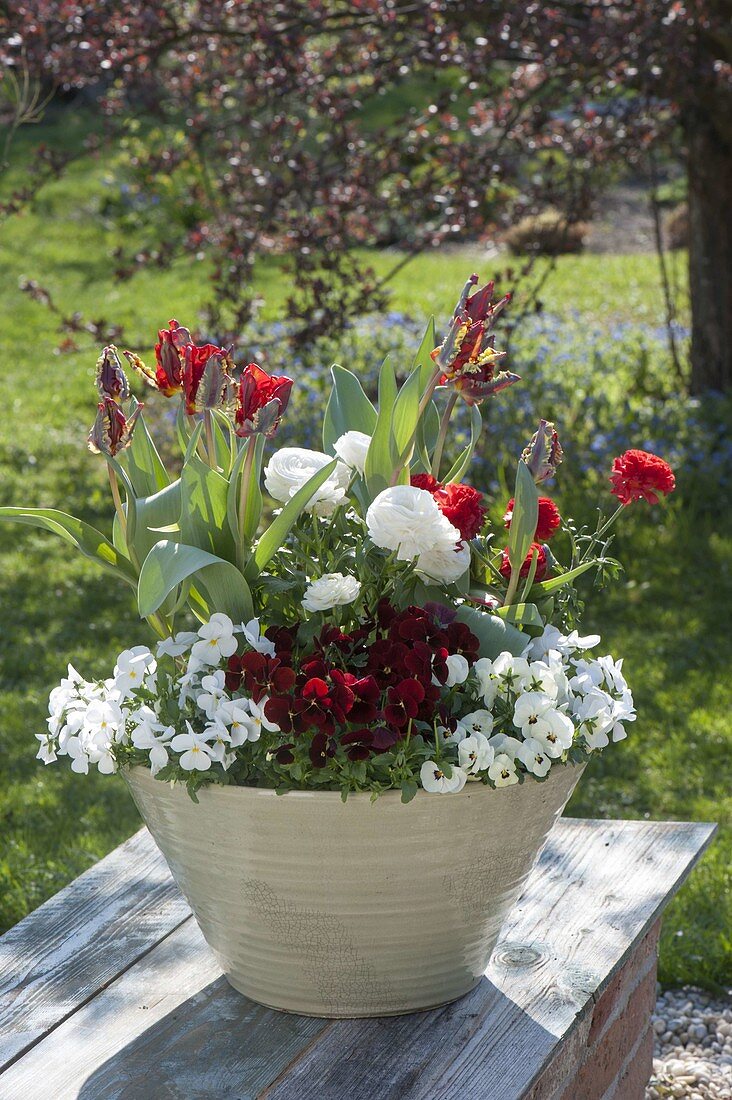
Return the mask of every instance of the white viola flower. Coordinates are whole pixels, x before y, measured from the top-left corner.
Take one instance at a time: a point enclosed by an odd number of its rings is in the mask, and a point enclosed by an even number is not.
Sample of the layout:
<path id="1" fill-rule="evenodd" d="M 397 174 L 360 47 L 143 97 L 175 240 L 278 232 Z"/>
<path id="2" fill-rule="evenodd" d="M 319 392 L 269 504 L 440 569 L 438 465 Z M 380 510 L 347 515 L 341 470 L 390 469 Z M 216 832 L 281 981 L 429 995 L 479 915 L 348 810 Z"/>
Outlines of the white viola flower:
<path id="1" fill-rule="evenodd" d="M 210 769 L 212 761 L 211 749 L 205 737 L 195 732 L 188 721 L 186 721 L 187 733 L 174 735 L 169 746 L 176 752 L 180 753 L 179 764 L 185 771 L 206 771 Z"/>
<path id="2" fill-rule="evenodd" d="M 235 628 L 235 632 L 242 633 L 248 646 L 257 652 L 268 657 L 274 657 L 276 652 L 274 644 L 262 634 L 259 619 L 253 618 L 247 623 Z"/>
<path id="3" fill-rule="evenodd" d="M 436 725 L 436 732 L 444 743 L 453 744 L 457 744 L 469 735 L 470 731 L 458 722 L 455 730 L 453 731 L 441 725 Z"/>
<path id="4" fill-rule="evenodd" d="M 479 658 L 473 666 L 473 671 L 476 675 L 479 691 L 483 698 L 483 702 L 487 708 L 492 706 L 498 693 L 499 686 L 497 678 L 493 675 L 493 661 L 487 658 Z"/>
<path id="5" fill-rule="evenodd" d="M 231 737 L 228 729 L 217 722 L 206 727 L 203 732 L 203 736 L 209 746 L 209 751 L 212 759 L 217 762 L 222 764 L 231 751 Z"/>
<path id="6" fill-rule="evenodd" d="M 315 613 L 324 611 L 335 607 L 349 604 L 358 598 L 361 588 L 361 583 L 352 576 L 338 572 L 325 574 L 310 583 L 306 589 L 302 603 L 303 608 L 307 611 Z"/>
<path id="7" fill-rule="evenodd" d="M 71 770 L 79 774 L 88 774 L 89 768 L 89 757 L 78 736 L 70 737 L 66 745 L 66 753 L 71 759 Z"/>
<path id="8" fill-rule="evenodd" d="M 564 713 L 554 708 L 545 712 L 534 725 L 529 726 L 526 738 L 532 738 L 540 742 L 548 756 L 554 759 L 559 758 L 563 752 L 571 747 L 575 737 L 575 727 L 571 719 Z"/>
<path id="9" fill-rule="evenodd" d="M 259 702 L 255 704 L 254 700 L 249 700 L 250 722 L 255 735 L 250 732 L 247 738 L 251 741 L 255 741 L 259 739 L 262 729 L 271 732 L 280 732 L 280 727 L 275 723 L 268 719 L 265 713 L 265 707 L 268 700 L 268 696 L 263 696 Z"/>
<path id="10" fill-rule="evenodd" d="M 118 656 L 113 676 L 114 688 L 124 697 L 129 692 L 142 685 L 147 674 L 155 669 L 156 665 L 155 659 L 148 647 L 140 645 L 124 651 Z"/>
<path id="11" fill-rule="evenodd" d="M 458 685 L 462 685 L 467 679 L 470 669 L 467 659 L 461 654 L 449 654 L 444 662 L 447 664 L 448 676 L 444 686 L 451 688 Z"/>
<path id="12" fill-rule="evenodd" d="M 506 650 L 498 655 L 492 664 L 492 675 L 496 678 L 498 693 L 504 695 L 510 691 L 517 692 L 523 689 L 530 678 L 530 664 L 524 657 L 514 655 Z"/>
<path id="13" fill-rule="evenodd" d="M 200 683 L 201 691 L 196 698 L 196 704 L 205 714 L 208 719 L 213 719 L 221 701 L 226 696 L 225 679 L 225 670 L 218 669 L 214 672 L 203 676 Z"/>
<path id="14" fill-rule="evenodd" d="M 505 755 L 511 760 L 515 759 L 522 746 L 523 742 L 517 738 L 501 733 L 491 735 L 489 742 L 496 755 Z"/>
<path id="15" fill-rule="evenodd" d="M 543 743 L 530 736 L 521 746 L 516 756 L 524 765 L 527 770 L 536 776 L 541 778 L 547 775 L 551 766 L 551 759 L 548 754 Z"/>
<path id="16" fill-rule="evenodd" d="M 551 664 L 545 661 L 532 661 L 529 666 L 528 680 L 525 686 L 527 690 L 540 692 L 549 697 L 556 704 L 559 695 L 560 681 L 557 672 L 557 662 L 555 661 Z M 563 677 L 561 662 L 558 666 L 559 672 Z"/>
<path id="17" fill-rule="evenodd" d="M 456 545 L 452 540 L 450 535 L 445 535 L 444 540 L 418 556 L 416 570 L 429 579 L 438 581 L 444 584 L 454 583 L 470 568 L 471 552 L 468 542 L 461 541 Z"/>
<path id="18" fill-rule="evenodd" d="M 498 753 L 491 764 L 488 769 L 488 776 L 497 788 L 507 786 L 518 783 L 518 776 L 514 759 L 504 753 Z"/>
<path id="19" fill-rule="evenodd" d="M 458 745 L 458 758 L 459 766 L 469 774 L 474 775 L 487 769 L 493 762 L 495 753 L 487 737 L 480 733 L 476 733 L 460 741 Z"/>
<path id="20" fill-rule="evenodd" d="M 601 642 L 600 635 L 591 635 L 581 638 L 576 630 L 571 632 L 569 636 L 565 636 L 555 626 L 547 625 L 542 634 L 527 644 L 524 654 L 532 660 L 544 660 L 551 651 L 566 659 L 572 656 L 575 652 L 592 648 Z"/>
<path id="21" fill-rule="evenodd" d="M 296 447 L 284 447 L 273 454 L 264 472 L 264 481 L 266 489 L 275 500 L 285 503 L 293 496 L 321 469 L 332 462 L 332 458 L 320 452 Z M 323 485 L 315 491 L 307 506 L 319 516 L 331 515 L 339 504 L 344 502 L 351 473 L 345 464 L 338 462 L 333 472 Z"/>
<path id="22" fill-rule="evenodd" d="M 569 679 L 569 688 L 574 694 L 584 695 L 603 684 L 605 675 L 604 670 L 597 660 L 588 661 L 584 659 L 579 659 L 572 662 L 576 673 Z"/>
<path id="23" fill-rule="evenodd" d="M 602 671 L 606 687 L 620 695 L 628 690 L 628 686 L 622 672 L 623 660 L 622 658 L 616 661 L 609 655 L 597 658 L 596 663 Z"/>
<path id="24" fill-rule="evenodd" d="M 60 716 L 72 701 L 78 700 L 80 691 L 91 686 L 86 684 L 81 675 L 68 663 L 67 670 L 67 677 L 62 679 L 60 683 L 49 693 L 49 715 L 54 716 Z"/>
<path id="25" fill-rule="evenodd" d="M 439 765 L 435 761 L 429 760 L 422 764 L 420 771 L 420 779 L 424 790 L 430 793 L 456 793 L 462 790 L 467 780 L 466 772 L 460 767 L 452 765 L 452 775 L 448 778 Z"/>
<path id="26" fill-rule="evenodd" d="M 632 722 L 636 720 L 636 716 L 632 694 L 627 689 L 621 698 L 613 700 L 612 709 L 612 713 L 613 723 L 611 733 L 612 741 L 615 742 L 625 739 L 627 736 L 623 723 L 628 722 Z"/>
<path id="27" fill-rule="evenodd" d="M 124 718 L 119 704 L 111 700 L 94 700 L 86 710 L 83 722 L 84 728 L 92 738 L 99 734 L 100 740 L 109 742 L 117 740 L 119 734 L 124 732 Z"/>
<path id="28" fill-rule="evenodd" d="M 254 717 L 251 712 L 251 701 L 241 698 L 223 701 L 216 712 L 216 722 L 228 728 L 230 745 L 233 748 L 241 745 L 248 741 L 256 741 L 260 739 L 262 726 L 261 715 Z"/>
<path id="29" fill-rule="evenodd" d="M 166 726 L 158 722 L 154 713 L 150 708 L 142 708 L 135 717 L 135 721 L 139 716 L 141 720 L 132 732 L 131 737 L 132 744 L 137 748 L 148 751 L 151 774 L 155 776 L 161 769 L 167 765 L 169 759 L 168 748 L 170 742 L 175 734 L 174 726 Z"/>
<path id="30" fill-rule="evenodd" d="M 340 460 L 348 467 L 363 475 L 368 451 L 371 441 L 371 436 L 360 431 L 350 430 L 341 435 L 335 443 L 333 449 Z"/>
<path id="31" fill-rule="evenodd" d="M 413 486 L 399 485 L 384 489 L 370 505 L 366 515 L 366 523 L 370 537 L 377 547 L 396 552 L 399 560 L 411 561 L 439 545 L 456 547 L 460 539 L 459 531 L 451 525 L 438 507 L 431 493 Z"/>
<path id="32" fill-rule="evenodd" d="M 158 656 L 162 656 L 167 655 L 173 657 L 178 657 L 189 651 L 194 644 L 199 640 L 199 636 L 196 632 L 185 631 L 177 633 L 174 637 L 167 638 L 158 642 L 156 648 L 156 652 Z"/>
<path id="33" fill-rule="evenodd" d="M 55 749 L 55 739 L 49 734 L 36 734 L 35 736 L 40 743 L 36 757 L 46 765 L 54 762 L 58 759 Z"/>
<path id="34" fill-rule="evenodd" d="M 480 709 L 472 712 L 461 717 L 459 721 L 460 726 L 467 731 L 466 736 L 480 734 L 485 737 L 489 737 L 493 731 L 494 723 L 494 716 L 487 710 Z"/>
<path id="35" fill-rule="evenodd" d="M 528 691 L 518 697 L 515 703 L 513 717 L 513 722 L 521 731 L 524 737 L 534 736 L 534 730 L 543 716 L 554 709 L 554 700 L 549 696 L 537 691 Z"/>
<path id="36" fill-rule="evenodd" d="M 237 641 L 234 635 L 234 626 L 232 621 L 226 614 L 216 612 L 212 615 L 208 623 L 202 624 L 198 631 L 199 640 L 195 642 L 191 650 L 191 656 L 209 666 L 216 665 L 224 658 L 228 658 L 236 652 L 237 646 Z"/>
<path id="37" fill-rule="evenodd" d="M 63 717 L 48 717 L 47 724 L 51 735 L 57 738 L 60 752 L 65 753 L 67 743 L 70 737 L 78 735 L 83 727 L 87 704 L 80 704 L 78 709 L 68 710 Z"/>
<path id="38" fill-rule="evenodd" d="M 103 774 L 114 774 L 117 770 L 117 763 L 110 750 L 110 746 L 105 746 L 89 752 L 89 756 L 90 762 L 96 764 L 99 772 Z"/>

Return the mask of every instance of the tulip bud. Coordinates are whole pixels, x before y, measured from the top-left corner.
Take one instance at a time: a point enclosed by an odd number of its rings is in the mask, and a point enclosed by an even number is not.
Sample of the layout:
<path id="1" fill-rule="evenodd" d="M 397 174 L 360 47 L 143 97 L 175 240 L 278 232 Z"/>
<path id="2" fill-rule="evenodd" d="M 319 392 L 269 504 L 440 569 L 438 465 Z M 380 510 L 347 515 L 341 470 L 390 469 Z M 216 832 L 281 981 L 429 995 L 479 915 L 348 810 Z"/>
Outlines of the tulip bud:
<path id="1" fill-rule="evenodd" d="M 536 483 L 541 483 L 554 475 L 563 458 L 563 453 L 554 424 L 542 419 L 538 429 L 523 452 L 521 457 L 528 467 Z"/>
<path id="2" fill-rule="evenodd" d="M 110 399 L 117 402 L 128 399 L 130 392 L 129 384 L 124 372 L 115 345 L 110 345 L 104 348 L 97 362 L 97 370 L 96 383 L 101 397 Z"/>
<path id="3" fill-rule="evenodd" d="M 187 412 L 191 415 L 216 408 L 228 408 L 235 399 L 236 388 L 229 370 L 233 365 L 229 351 L 210 344 L 201 347 L 188 343 L 183 350 L 183 387 Z"/>
<path id="4" fill-rule="evenodd" d="M 289 401 L 293 381 L 285 376 L 270 376 L 255 363 L 250 363 L 243 369 L 240 380 L 235 418 L 235 433 L 242 438 L 258 434 L 263 434 L 270 438 L 275 434 Z"/>
<path id="5" fill-rule="evenodd" d="M 138 404 L 130 417 L 126 418 L 119 404 L 111 398 L 105 396 L 99 404 L 96 418 L 88 437 L 89 450 L 93 452 L 113 456 L 130 445 L 136 421 L 142 410 L 142 404 Z"/>

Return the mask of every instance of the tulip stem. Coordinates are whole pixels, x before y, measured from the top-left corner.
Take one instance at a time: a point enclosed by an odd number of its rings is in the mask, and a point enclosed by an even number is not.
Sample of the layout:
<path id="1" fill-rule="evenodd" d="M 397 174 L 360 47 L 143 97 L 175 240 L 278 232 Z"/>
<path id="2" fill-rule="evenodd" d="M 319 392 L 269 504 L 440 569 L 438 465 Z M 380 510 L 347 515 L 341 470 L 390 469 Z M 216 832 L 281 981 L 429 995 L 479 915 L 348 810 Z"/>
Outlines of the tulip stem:
<path id="1" fill-rule="evenodd" d="M 238 521 L 239 525 L 239 567 L 243 570 L 244 560 L 244 549 L 249 540 L 246 528 L 246 515 L 249 496 L 249 491 L 252 474 L 252 470 L 256 447 L 256 435 L 251 435 L 246 444 L 247 449 L 241 474 Z"/>
<path id="2" fill-rule="evenodd" d="M 439 481 L 439 472 L 444 450 L 449 422 L 455 407 L 459 395 L 457 390 L 453 389 L 449 397 L 440 423 L 438 435 L 432 461 L 432 476 Z"/>
<path id="3" fill-rule="evenodd" d="M 108 462 L 107 466 L 110 486 L 115 509 L 124 541 L 127 542 L 127 518 L 121 498 L 117 476 L 111 465 Z"/>
<path id="4" fill-rule="evenodd" d="M 205 409 L 203 415 L 206 440 L 206 447 L 208 458 L 208 463 L 212 469 L 217 470 L 218 466 L 213 430 L 212 413 L 210 409 Z"/>

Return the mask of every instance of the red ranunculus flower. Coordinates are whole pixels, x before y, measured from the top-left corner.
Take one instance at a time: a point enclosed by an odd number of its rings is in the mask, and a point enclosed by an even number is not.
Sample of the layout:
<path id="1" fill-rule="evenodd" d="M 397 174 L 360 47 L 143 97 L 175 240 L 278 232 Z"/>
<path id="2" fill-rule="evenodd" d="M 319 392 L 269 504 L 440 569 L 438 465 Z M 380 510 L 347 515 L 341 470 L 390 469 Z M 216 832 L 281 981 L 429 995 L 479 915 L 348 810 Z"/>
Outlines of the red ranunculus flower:
<path id="1" fill-rule="evenodd" d="M 546 542 L 555 534 L 561 524 L 561 515 L 556 505 L 552 499 L 547 497 L 539 497 L 539 504 L 537 525 L 534 538 L 538 542 Z M 507 506 L 503 519 L 506 528 L 510 529 L 515 502 L 512 497 Z"/>
<path id="2" fill-rule="evenodd" d="M 483 504 L 483 498 L 480 492 L 471 486 L 464 484 L 449 484 L 434 492 L 434 498 L 441 511 L 452 524 L 460 531 L 461 539 L 469 541 L 477 536 L 485 522 L 486 510 Z"/>
<path id="3" fill-rule="evenodd" d="M 443 486 L 433 475 L 426 473 L 410 476 L 410 483 L 412 487 L 417 487 L 433 494 Z"/>
<path id="4" fill-rule="evenodd" d="M 257 434 L 263 434 L 269 439 L 275 434 L 289 401 L 293 381 L 285 376 L 270 376 L 255 363 L 250 363 L 242 370 L 237 395 L 237 403 L 234 416 L 236 434 L 241 437 L 248 437 Z"/>
<path id="5" fill-rule="evenodd" d="M 519 575 L 523 578 L 528 576 L 531 566 L 533 554 L 538 554 L 535 582 L 540 582 L 546 576 L 548 565 L 547 548 L 543 545 L 534 541 L 531 546 L 525 560 L 521 566 Z M 505 580 L 509 580 L 511 575 L 511 567 L 508 549 L 503 549 L 500 571 Z"/>
<path id="6" fill-rule="evenodd" d="M 651 504 L 659 503 L 659 494 L 668 495 L 675 489 L 675 478 L 672 468 L 661 458 L 643 450 L 631 449 L 614 459 L 610 480 L 613 486 L 611 491 L 624 506 L 636 500 L 644 499 Z"/>

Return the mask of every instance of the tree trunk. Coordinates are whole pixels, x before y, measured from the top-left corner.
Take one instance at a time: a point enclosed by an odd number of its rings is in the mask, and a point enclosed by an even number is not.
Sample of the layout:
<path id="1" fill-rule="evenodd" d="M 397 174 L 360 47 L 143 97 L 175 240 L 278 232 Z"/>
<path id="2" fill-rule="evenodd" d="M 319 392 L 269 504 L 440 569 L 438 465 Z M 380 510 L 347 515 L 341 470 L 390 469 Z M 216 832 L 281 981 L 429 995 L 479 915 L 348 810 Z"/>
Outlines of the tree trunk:
<path id="1" fill-rule="evenodd" d="M 695 109 L 687 114 L 685 126 L 689 159 L 688 172 L 689 194 L 689 277 L 692 317 L 691 370 L 691 391 L 696 394 L 709 390 L 731 391 L 732 385 L 732 94 L 720 84 L 713 90 L 707 86 L 700 94 Z"/>

